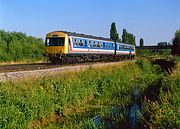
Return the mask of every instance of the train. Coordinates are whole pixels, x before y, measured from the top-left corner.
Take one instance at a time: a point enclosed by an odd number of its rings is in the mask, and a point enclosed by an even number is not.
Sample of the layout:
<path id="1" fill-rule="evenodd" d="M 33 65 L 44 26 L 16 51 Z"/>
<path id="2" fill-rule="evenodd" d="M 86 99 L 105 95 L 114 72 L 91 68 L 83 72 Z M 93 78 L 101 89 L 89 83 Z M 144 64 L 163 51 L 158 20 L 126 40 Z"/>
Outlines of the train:
<path id="1" fill-rule="evenodd" d="M 51 63 L 57 63 L 64 62 L 62 63 L 69 62 L 90 61 L 105 61 L 112 60 L 117 59 L 115 60 L 131 59 L 135 57 L 135 46 L 133 45 L 122 43 L 118 43 L 120 42 L 114 43 L 111 39 L 100 37 L 89 35 L 75 33 L 71 32 L 63 31 L 54 31 L 46 34 L 45 45 L 45 55 Z"/>

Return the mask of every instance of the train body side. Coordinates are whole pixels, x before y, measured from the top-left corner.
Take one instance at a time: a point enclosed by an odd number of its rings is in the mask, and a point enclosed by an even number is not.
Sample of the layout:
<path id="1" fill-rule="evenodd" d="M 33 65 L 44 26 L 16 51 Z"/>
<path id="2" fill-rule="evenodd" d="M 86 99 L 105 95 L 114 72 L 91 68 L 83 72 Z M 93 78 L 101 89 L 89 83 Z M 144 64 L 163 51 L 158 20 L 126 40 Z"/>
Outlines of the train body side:
<path id="1" fill-rule="evenodd" d="M 114 42 L 106 41 L 102 40 L 90 39 L 79 37 L 75 37 L 69 36 L 69 48 L 68 50 L 69 54 L 82 54 L 86 53 L 87 54 L 114 54 L 115 49 L 115 45 Z M 135 47 L 133 45 L 129 45 L 121 43 L 117 43 L 116 45 L 117 47 L 116 51 L 118 56 L 118 54 L 123 55 L 127 55 L 131 53 L 133 55 L 135 55 Z M 84 45 L 81 45 L 82 44 Z"/>
<path id="2" fill-rule="evenodd" d="M 112 58 L 114 54 L 115 50 L 115 46 L 114 42 L 108 39 L 97 37 L 92 36 L 84 35 L 77 36 L 76 34 L 67 32 L 56 31 L 54 32 L 49 33 L 46 35 L 45 48 L 45 54 L 49 59 L 50 61 L 55 62 L 59 60 L 61 61 L 66 60 L 68 60 L 74 58 L 76 60 L 84 60 L 88 58 L 100 58 L 102 59 L 107 57 L 108 58 Z M 122 43 L 117 43 L 116 46 L 116 55 L 120 57 L 121 56 L 134 56 L 135 54 L 135 46 Z"/>

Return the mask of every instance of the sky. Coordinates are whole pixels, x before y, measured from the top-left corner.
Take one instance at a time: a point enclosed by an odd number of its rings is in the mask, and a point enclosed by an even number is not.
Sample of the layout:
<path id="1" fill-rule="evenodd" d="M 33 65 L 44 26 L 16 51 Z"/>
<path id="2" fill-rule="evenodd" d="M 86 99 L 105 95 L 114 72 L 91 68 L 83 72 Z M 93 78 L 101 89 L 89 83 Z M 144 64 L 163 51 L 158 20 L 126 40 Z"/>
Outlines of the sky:
<path id="1" fill-rule="evenodd" d="M 53 31 L 67 31 L 80 33 L 87 34 L 109 38 L 110 32 L 111 23 L 114 22 L 116 23 L 116 27 L 120 37 L 122 36 L 122 31 L 124 27 L 129 32 L 136 36 L 136 44 L 139 45 L 140 38 L 144 38 L 144 45 L 155 45 L 159 42 L 166 41 L 171 42 L 177 29 L 180 29 L 180 0 L 0 0 L 0 29 L 7 31 L 15 31 L 22 32 L 27 34 L 45 39 L 46 33 Z"/>

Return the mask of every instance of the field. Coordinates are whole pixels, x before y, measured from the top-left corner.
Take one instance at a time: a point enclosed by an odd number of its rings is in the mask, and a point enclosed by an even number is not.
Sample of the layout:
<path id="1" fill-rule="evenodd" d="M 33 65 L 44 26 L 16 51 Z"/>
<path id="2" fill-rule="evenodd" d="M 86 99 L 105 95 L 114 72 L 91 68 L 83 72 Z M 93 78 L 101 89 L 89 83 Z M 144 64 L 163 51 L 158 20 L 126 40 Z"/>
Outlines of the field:
<path id="1" fill-rule="evenodd" d="M 160 66 L 151 64 L 148 60 L 140 59 L 135 62 L 131 62 L 121 65 L 106 66 L 99 68 L 90 68 L 76 72 L 69 72 L 57 75 L 45 77 L 18 82 L 12 82 L 0 83 L 0 128 L 47 128 L 65 128 L 63 129 L 72 128 L 130 128 L 134 127 L 143 128 L 161 128 L 165 127 L 170 128 L 180 128 L 180 86 L 180 66 L 178 62 L 174 71 L 173 71 L 171 75 L 161 70 Z M 133 108 L 135 104 L 137 108 Z"/>

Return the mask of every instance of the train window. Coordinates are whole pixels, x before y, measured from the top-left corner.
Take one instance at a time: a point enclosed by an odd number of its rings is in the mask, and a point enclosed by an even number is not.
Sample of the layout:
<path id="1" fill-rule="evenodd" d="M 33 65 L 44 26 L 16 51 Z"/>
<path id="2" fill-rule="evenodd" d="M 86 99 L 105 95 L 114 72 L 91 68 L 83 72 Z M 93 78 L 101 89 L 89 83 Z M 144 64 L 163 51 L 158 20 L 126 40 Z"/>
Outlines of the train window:
<path id="1" fill-rule="evenodd" d="M 119 44 L 117 44 L 117 49 L 116 47 L 117 51 L 119 48 Z"/>
<path id="2" fill-rule="evenodd" d="M 89 48 L 93 46 L 91 46 L 91 41 L 89 39 L 88 46 Z"/>
<path id="3" fill-rule="evenodd" d="M 73 38 L 73 43 L 76 48 L 78 45 L 78 40 L 75 38 Z"/>
<path id="4" fill-rule="evenodd" d="M 78 42 L 76 42 L 75 41 L 74 46 L 78 46 Z"/>
<path id="5" fill-rule="evenodd" d="M 49 46 L 49 39 L 46 39 L 46 46 Z"/>
<path id="6" fill-rule="evenodd" d="M 85 46 L 87 46 L 87 42 L 88 41 L 84 40 Z"/>
<path id="7" fill-rule="evenodd" d="M 58 38 L 58 46 L 64 46 L 65 38 Z"/>
<path id="8" fill-rule="evenodd" d="M 103 45 L 101 41 L 100 44 L 100 48 L 103 48 Z"/>
<path id="9" fill-rule="evenodd" d="M 127 50 L 127 46 L 124 46 L 124 50 Z"/>
<path id="10" fill-rule="evenodd" d="M 90 44 L 90 48 L 93 48 L 93 44 Z"/>
<path id="11" fill-rule="evenodd" d="M 106 48 L 110 48 L 110 43 L 106 43 Z"/>
<path id="12" fill-rule="evenodd" d="M 134 47 L 132 45 L 131 50 L 135 51 L 134 50 Z"/>
<path id="13" fill-rule="evenodd" d="M 112 47 L 115 48 L 115 43 L 112 43 Z"/>
<path id="14" fill-rule="evenodd" d="M 83 47 L 85 45 L 83 43 L 79 43 L 79 46 Z"/>
<path id="15" fill-rule="evenodd" d="M 80 39 L 79 42 L 79 46 L 82 47 L 84 46 L 83 40 Z"/>
<path id="16" fill-rule="evenodd" d="M 103 44 L 103 48 L 105 48 L 106 44 L 104 42 Z"/>
<path id="17" fill-rule="evenodd" d="M 126 50 L 130 50 L 130 46 L 124 46 L 125 51 Z"/>
<path id="18" fill-rule="evenodd" d="M 93 45 L 94 49 L 96 46 L 96 42 L 94 40 Z"/>
<path id="19" fill-rule="evenodd" d="M 103 47 L 102 42 L 97 42 L 97 46 L 98 48 L 102 48 Z"/>
<path id="20" fill-rule="evenodd" d="M 85 45 L 83 44 L 85 43 L 81 42 L 80 41 L 79 46 L 83 47 Z"/>
<path id="21" fill-rule="evenodd" d="M 97 42 L 97 47 L 100 48 L 101 47 L 100 42 Z"/>
<path id="22" fill-rule="evenodd" d="M 123 50 L 123 45 L 119 45 L 119 50 Z"/>
<path id="23" fill-rule="evenodd" d="M 47 38 L 46 40 L 46 44 L 45 42 L 46 46 L 64 46 L 64 44 L 65 38 L 61 37 L 62 38 Z"/>

